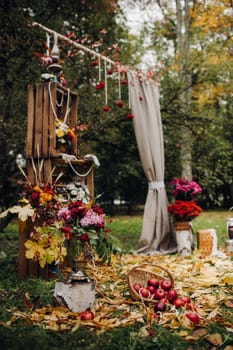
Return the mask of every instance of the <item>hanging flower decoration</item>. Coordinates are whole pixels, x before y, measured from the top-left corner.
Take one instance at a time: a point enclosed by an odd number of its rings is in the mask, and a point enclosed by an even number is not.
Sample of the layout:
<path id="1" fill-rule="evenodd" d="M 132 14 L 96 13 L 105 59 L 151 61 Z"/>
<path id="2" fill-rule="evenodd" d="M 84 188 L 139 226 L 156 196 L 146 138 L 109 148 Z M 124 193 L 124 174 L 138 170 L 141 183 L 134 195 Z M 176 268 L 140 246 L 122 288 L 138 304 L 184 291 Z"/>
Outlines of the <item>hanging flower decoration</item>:
<path id="1" fill-rule="evenodd" d="M 124 106 L 124 102 L 123 101 L 119 99 L 117 102 L 117 106 L 121 108 Z"/>
<path id="2" fill-rule="evenodd" d="M 127 79 L 122 79 L 121 81 L 121 85 L 127 85 L 128 83 Z"/>
<path id="3" fill-rule="evenodd" d="M 96 67 L 94 66 L 98 66 L 98 60 L 94 60 L 91 62 L 91 66 Z"/>
<path id="4" fill-rule="evenodd" d="M 104 106 L 103 109 L 103 111 L 107 112 L 111 111 L 111 108 L 108 106 Z"/>
<path id="5" fill-rule="evenodd" d="M 134 117 L 135 116 L 131 113 L 128 113 L 126 117 L 128 119 L 133 119 Z"/>
<path id="6" fill-rule="evenodd" d="M 96 85 L 96 90 L 100 90 L 104 88 L 105 85 L 103 81 L 98 81 Z"/>

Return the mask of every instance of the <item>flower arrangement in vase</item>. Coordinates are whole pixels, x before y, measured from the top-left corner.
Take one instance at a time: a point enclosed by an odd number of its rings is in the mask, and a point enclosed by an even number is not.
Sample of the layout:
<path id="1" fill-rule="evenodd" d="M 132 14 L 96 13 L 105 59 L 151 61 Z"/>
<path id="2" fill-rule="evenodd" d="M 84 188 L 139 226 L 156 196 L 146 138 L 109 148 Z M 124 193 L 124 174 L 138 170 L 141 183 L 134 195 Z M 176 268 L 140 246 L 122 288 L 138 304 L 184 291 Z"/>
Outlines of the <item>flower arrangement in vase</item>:
<path id="1" fill-rule="evenodd" d="M 44 268 L 46 264 L 62 264 L 65 259 L 72 268 L 75 269 L 76 262 L 80 256 L 88 257 L 94 264 L 95 259 L 104 262 L 110 262 L 112 254 L 122 253 L 117 240 L 110 233 L 110 229 L 106 227 L 107 219 L 102 209 L 95 201 L 90 199 L 88 188 L 82 183 L 70 183 L 60 188 L 54 184 L 44 183 L 38 180 L 36 184 L 31 184 L 28 179 L 25 173 L 26 181 L 21 201 L 22 206 L 18 208 L 20 213 L 26 207 L 25 214 L 30 212 L 30 218 L 32 225 L 30 236 L 25 242 L 26 252 L 26 258 L 39 262 L 41 268 Z M 37 175 L 37 180 L 41 177 Z"/>
<path id="2" fill-rule="evenodd" d="M 196 204 L 195 196 L 202 192 L 202 188 L 195 181 L 191 181 L 184 179 L 174 179 L 169 183 L 174 187 L 172 192 L 174 196 L 175 200 L 173 203 L 168 205 L 168 209 L 169 213 L 173 216 L 175 221 L 190 221 L 199 215 L 202 210 L 201 207 Z"/>
<path id="3" fill-rule="evenodd" d="M 168 205 L 168 211 L 172 216 L 174 220 L 175 228 L 176 232 L 177 250 L 178 254 L 185 256 L 190 255 L 192 251 L 194 246 L 193 239 L 193 234 L 192 230 L 191 221 L 199 215 L 202 211 L 201 207 L 197 205 L 195 197 L 197 194 L 202 192 L 202 188 L 194 181 L 189 181 L 185 179 L 173 179 L 170 183 L 173 187 L 172 193 L 173 193 L 175 200 L 174 202 Z"/>

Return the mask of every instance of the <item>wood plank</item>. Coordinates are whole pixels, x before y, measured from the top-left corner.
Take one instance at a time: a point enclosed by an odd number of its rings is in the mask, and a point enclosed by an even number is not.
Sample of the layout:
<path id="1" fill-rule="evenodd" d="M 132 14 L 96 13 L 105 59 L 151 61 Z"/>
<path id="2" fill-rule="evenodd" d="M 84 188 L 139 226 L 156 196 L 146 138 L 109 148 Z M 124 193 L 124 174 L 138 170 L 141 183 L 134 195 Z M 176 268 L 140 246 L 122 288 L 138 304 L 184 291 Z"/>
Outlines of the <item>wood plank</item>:
<path id="1" fill-rule="evenodd" d="M 43 131 L 42 116 L 43 111 L 42 104 L 42 95 L 43 97 L 42 90 L 42 85 L 38 83 L 36 91 L 35 106 L 35 127 L 34 148 L 33 157 L 37 158 L 41 156 L 42 152 L 42 135 Z"/>
<path id="2" fill-rule="evenodd" d="M 56 140 L 55 127 L 56 117 L 54 114 L 52 107 L 51 101 L 52 99 L 53 106 L 56 106 L 56 84 L 52 82 L 50 92 L 51 90 L 51 96 L 49 96 L 48 112 L 49 120 L 49 129 L 48 127 L 49 133 L 49 156 L 50 156 L 56 152 Z M 48 83 L 47 85 L 47 90 L 48 88 Z M 49 95 L 49 91 L 48 89 L 48 93 Z"/>
<path id="3" fill-rule="evenodd" d="M 38 262 L 31 260 L 29 260 L 29 272 L 28 276 L 32 278 L 38 278 L 39 274 L 38 272 L 39 266 Z"/>
<path id="4" fill-rule="evenodd" d="M 27 113 L 27 130 L 26 149 L 26 157 L 32 157 L 33 152 L 34 132 L 34 112 L 35 114 L 34 105 L 34 87 L 31 85 L 29 85 L 28 88 L 28 94 Z"/>
<path id="5" fill-rule="evenodd" d="M 28 220 L 26 221 L 18 220 L 18 224 L 19 244 L 19 248 L 18 263 L 18 267 L 19 277 L 22 278 L 26 277 L 28 274 L 28 259 L 26 259 L 25 255 L 26 249 L 24 245 L 29 236 L 29 231 Z"/>
<path id="6" fill-rule="evenodd" d="M 78 116 L 77 118 L 78 110 L 78 103 L 77 96 L 73 94 L 71 94 L 71 104 L 70 121 L 70 127 L 76 131 L 75 133 L 76 136 L 74 140 L 72 140 L 71 145 L 71 153 L 77 157 L 78 155 L 78 150 L 77 141 L 78 143 L 77 134 L 77 130 L 76 130 L 77 122 Z"/>
<path id="7" fill-rule="evenodd" d="M 52 172 L 51 159 L 44 159 L 43 172 L 43 177 L 46 183 L 47 182 L 51 184 L 52 184 Z"/>
<path id="8" fill-rule="evenodd" d="M 48 279 L 48 265 L 47 265 L 42 269 L 39 265 L 38 268 L 38 277 L 39 277 L 46 280 Z"/>
<path id="9" fill-rule="evenodd" d="M 47 158 L 49 155 L 48 149 L 49 145 L 49 106 L 48 106 L 50 102 L 49 99 L 48 88 L 43 83 L 42 88 L 42 143 L 41 147 L 42 147 L 41 157 L 43 158 Z"/>

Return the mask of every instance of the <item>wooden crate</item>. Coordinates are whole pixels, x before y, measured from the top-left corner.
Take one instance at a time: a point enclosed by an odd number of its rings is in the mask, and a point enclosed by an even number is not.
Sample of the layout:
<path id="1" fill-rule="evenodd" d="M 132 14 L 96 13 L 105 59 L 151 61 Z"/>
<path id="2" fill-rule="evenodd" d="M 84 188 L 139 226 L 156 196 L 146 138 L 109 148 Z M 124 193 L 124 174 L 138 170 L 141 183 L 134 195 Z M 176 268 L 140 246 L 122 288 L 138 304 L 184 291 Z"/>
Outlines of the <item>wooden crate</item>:
<path id="1" fill-rule="evenodd" d="M 68 110 L 66 123 L 71 129 L 76 127 L 77 123 L 77 110 L 78 106 L 76 94 L 63 87 L 56 83 L 42 83 L 35 85 L 28 86 L 28 118 L 26 148 L 27 168 L 28 179 L 33 184 L 38 182 L 48 182 L 52 184 L 62 170 L 63 175 L 57 183 L 57 186 L 64 186 L 74 178 L 76 182 L 80 181 L 88 187 L 90 197 L 94 199 L 93 161 L 89 159 L 83 159 L 79 157 L 77 143 L 77 136 L 73 139 L 69 148 L 65 150 L 65 153 L 76 157 L 68 162 L 61 158 L 61 153 L 56 142 L 56 117 L 63 121 L 64 116 Z M 49 275 L 48 267 L 41 269 L 38 263 L 25 258 L 25 243 L 33 229 L 33 224 L 29 218 L 28 220 L 24 222 L 19 220 L 19 273 L 20 277 L 39 277 L 47 279 Z"/>
<path id="2" fill-rule="evenodd" d="M 77 100 L 77 96 L 74 92 L 70 92 L 56 83 L 42 83 L 35 86 L 31 85 L 28 88 L 28 118 L 27 133 L 26 156 L 28 158 L 37 158 L 39 157 L 44 159 L 60 155 L 57 149 L 55 129 L 56 115 L 60 120 L 64 120 L 67 108 L 69 111 L 66 124 L 71 128 L 75 128 L 77 123 L 77 111 L 78 105 Z M 78 156 L 77 143 L 77 135 L 71 143 L 71 148 L 69 153 Z M 68 97 L 69 99 L 69 103 L 67 107 Z M 58 101 L 59 99 L 59 106 L 57 106 Z M 63 102 L 61 106 L 61 101 Z"/>

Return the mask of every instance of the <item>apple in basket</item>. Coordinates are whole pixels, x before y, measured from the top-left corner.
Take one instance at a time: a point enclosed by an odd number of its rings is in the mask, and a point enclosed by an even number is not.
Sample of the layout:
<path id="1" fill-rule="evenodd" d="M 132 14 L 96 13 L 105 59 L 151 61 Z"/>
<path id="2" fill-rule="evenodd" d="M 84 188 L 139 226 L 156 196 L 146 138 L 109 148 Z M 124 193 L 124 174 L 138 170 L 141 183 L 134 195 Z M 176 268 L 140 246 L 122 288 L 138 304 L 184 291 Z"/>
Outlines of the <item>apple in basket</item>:
<path id="1" fill-rule="evenodd" d="M 166 297 L 166 293 L 164 289 L 160 288 L 157 288 L 155 291 L 154 295 L 154 299 L 159 300 L 160 300 Z"/>
<path id="2" fill-rule="evenodd" d="M 133 286 L 134 290 L 138 293 L 139 291 L 142 287 L 143 286 L 139 283 L 134 283 Z"/>
<path id="3" fill-rule="evenodd" d="M 161 282 L 160 287 L 165 290 L 167 291 L 171 289 L 172 287 L 172 281 L 168 279 L 163 279 Z"/>
<path id="4" fill-rule="evenodd" d="M 150 278 L 147 283 L 148 286 L 152 286 L 156 289 L 157 288 L 159 288 L 160 283 L 158 279 L 154 278 Z"/>
<path id="5" fill-rule="evenodd" d="M 154 292 L 155 294 L 156 288 L 151 285 L 147 286 L 146 289 L 148 289 L 153 296 Z"/>
<path id="6" fill-rule="evenodd" d="M 177 292 L 175 291 L 177 290 L 171 289 L 167 292 L 167 299 L 171 302 L 173 302 L 178 296 Z"/>
<path id="7" fill-rule="evenodd" d="M 150 291 L 146 288 L 141 288 L 139 291 L 139 295 L 143 298 L 149 298 L 151 295 Z"/>

